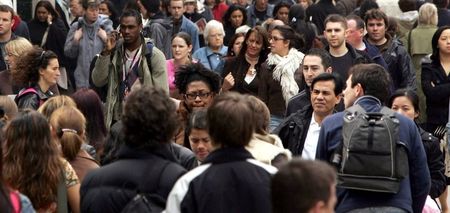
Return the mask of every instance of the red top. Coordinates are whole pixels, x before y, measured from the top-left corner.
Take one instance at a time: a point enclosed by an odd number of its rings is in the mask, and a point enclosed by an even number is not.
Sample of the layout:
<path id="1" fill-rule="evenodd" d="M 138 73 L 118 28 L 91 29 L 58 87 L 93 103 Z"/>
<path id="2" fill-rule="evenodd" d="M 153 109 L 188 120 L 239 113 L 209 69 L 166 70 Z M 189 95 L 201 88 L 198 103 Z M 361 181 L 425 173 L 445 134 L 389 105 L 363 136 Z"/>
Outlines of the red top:
<path id="1" fill-rule="evenodd" d="M 212 12 L 215 20 L 216 20 L 220 22 L 222 22 L 222 18 L 225 13 L 227 10 L 229 6 L 222 2 L 212 8 Z"/>

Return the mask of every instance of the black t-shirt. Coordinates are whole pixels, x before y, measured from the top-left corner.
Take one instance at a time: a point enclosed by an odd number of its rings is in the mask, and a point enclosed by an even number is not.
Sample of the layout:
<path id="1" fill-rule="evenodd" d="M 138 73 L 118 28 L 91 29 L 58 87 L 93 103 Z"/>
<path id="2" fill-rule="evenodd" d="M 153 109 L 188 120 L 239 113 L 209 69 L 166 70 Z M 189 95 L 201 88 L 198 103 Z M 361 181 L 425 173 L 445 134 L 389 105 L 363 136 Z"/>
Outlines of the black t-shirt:
<path id="1" fill-rule="evenodd" d="M 267 11 L 266 10 L 262 11 L 258 11 L 255 7 L 254 11 L 255 15 L 256 16 L 258 20 L 255 21 L 257 22 L 261 22 L 265 20 L 265 16 L 267 13 Z"/>
<path id="2" fill-rule="evenodd" d="M 337 57 L 331 56 L 332 58 L 332 68 L 333 72 L 335 72 L 339 74 L 343 81 L 346 81 L 348 77 L 348 72 L 351 67 L 352 67 L 353 63 L 353 59 L 351 56 L 350 52 L 349 50 L 346 54 L 340 57 Z"/>

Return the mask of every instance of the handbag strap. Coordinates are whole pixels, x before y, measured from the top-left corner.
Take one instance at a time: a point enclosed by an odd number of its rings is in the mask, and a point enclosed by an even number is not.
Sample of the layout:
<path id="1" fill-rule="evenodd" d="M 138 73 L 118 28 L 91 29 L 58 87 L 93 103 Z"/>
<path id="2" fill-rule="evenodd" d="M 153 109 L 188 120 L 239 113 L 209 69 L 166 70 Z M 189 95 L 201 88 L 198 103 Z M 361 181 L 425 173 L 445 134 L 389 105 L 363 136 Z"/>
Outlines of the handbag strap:
<path id="1" fill-rule="evenodd" d="M 60 213 L 68 213 L 67 198 L 67 190 L 65 182 L 65 176 L 64 171 L 63 169 L 61 176 L 62 177 L 58 184 L 57 191 L 57 212 Z"/>
<path id="2" fill-rule="evenodd" d="M 48 33 L 51 25 L 49 25 L 46 29 L 46 30 L 43 36 L 40 47 L 44 47 L 47 41 Z"/>

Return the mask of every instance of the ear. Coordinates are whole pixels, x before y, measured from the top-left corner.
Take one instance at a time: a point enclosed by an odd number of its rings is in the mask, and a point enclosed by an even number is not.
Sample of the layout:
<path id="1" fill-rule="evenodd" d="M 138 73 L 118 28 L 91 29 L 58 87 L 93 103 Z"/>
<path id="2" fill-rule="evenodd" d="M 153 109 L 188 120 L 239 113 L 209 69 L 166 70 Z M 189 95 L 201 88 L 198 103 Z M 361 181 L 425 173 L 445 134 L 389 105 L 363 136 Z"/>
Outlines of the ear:
<path id="1" fill-rule="evenodd" d="M 332 71 L 333 71 L 331 66 L 329 67 L 326 69 L 325 68 L 325 73 L 332 73 Z"/>
<path id="2" fill-rule="evenodd" d="M 188 48 L 190 53 L 192 53 L 193 46 L 191 45 L 189 45 Z"/>
<path id="3" fill-rule="evenodd" d="M 321 213 L 323 208 L 325 207 L 325 203 L 323 201 L 319 201 L 309 209 L 308 213 Z"/>
<path id="4" fill-rule="evenodd" d="M 44 71 L 44 69 L 43 68 L 39 68 L 39 75 L 42 75 Z"/>
<path id="5" fill-rule="evenodd" d="M 356 86 L 355 84 L 356 93 L 357 97 L 360 97 L 364 95 L 364 91 L 361 84 L 359 82 Z"/>
<path id="6" fill-rule="evenodd" d="M 415 111 L 414 116 L 415 120 L 418 116 L 419 118 L 419 112 L 417 111 Z"/>
<path id="7" fill-rule="evenodd" d="M 343 94 L 341 93 L 336 96 L 336 100 L 335 105 L 339 104 L 341 101 Z"/>

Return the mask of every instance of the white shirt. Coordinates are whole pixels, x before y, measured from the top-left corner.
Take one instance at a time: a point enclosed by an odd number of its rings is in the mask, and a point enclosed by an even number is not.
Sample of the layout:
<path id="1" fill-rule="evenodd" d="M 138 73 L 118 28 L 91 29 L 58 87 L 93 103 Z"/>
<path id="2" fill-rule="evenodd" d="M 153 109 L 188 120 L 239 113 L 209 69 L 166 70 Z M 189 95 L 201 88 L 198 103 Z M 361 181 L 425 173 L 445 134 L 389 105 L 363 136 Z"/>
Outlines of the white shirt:
<path id="1" fill-rule="evenodd" d="M 316 122 L 314 117 L 314 113 L 313 113 L 305 141 L 301 157 L 304 159 L 313 160 L 314 160 L 316 156 L 316 152 L 320 130 L 320 125 Z"/>

